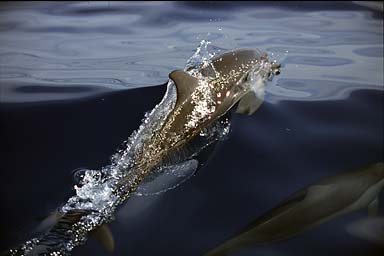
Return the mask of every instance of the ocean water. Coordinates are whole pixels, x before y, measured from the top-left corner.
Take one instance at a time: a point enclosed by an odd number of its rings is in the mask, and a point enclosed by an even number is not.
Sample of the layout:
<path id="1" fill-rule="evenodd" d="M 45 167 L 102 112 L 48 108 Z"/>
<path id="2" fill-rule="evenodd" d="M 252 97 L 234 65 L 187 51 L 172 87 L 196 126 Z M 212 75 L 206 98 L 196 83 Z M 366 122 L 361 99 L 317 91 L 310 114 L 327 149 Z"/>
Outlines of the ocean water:
<path id="1" fill-rule="evenodd" d="M 180 186 L 163 194 L 131 198 L 116 214 L 116 219 L 110 224 L 116 243 L 115 255 L 201 255 L 239 230 L 293 192 L 323 177 L 383 159 L 383 12 L 349 2 L 288 2 L 34 2 L 0 3 L 0 113 L 1 185 L 0 252 L 31 237 L 39 224 L 38 217 L 45 216 L 62 204 L 73 194 L 73 171 L 79 168 L 99 168 L 110 163 L 110 158 L 141 122 L 145 112 L 153 108 L 162 99 L 169 72 L 183 68 L 202 40 L 210 41 L 213 48 L 225 50 L 244 47 L 261 49 L 282 64 L 281 74 L 267 83 L 265 103 L 253 116 L 233 115 L 229 139 L 221 143 L 204 168 Z M 344 230 L 347 224 L 366 215 L 365 209 L 333 220 L 285 241 L 242 251 L 234 255 L 381 255 L 383 248 L 350 235 Z M 109 255 L 90 238 L 86 244 L 75 249 L 72 255 Z"/>

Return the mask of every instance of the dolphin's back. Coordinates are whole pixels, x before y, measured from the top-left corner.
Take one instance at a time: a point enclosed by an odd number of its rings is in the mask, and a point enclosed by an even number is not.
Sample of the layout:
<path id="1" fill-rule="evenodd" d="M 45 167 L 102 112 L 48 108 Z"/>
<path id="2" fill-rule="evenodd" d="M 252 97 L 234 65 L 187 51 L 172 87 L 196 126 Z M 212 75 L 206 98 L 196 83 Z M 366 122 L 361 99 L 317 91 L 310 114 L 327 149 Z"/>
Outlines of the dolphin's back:
<path id="1" fill-rule="evenodd" d="M 237 49 L 237 50 L 224 53 L 216 57 L 212 58 L 211 62 L 213 66 L 216 71 L 223 75 L 229 74 L 234 69 L 233 67 L 235 62 L 238 68 L 242 67 L 253 66 L 256 61 L 260 61 L 267 58 L 267 54 L 259 49 Z"/>

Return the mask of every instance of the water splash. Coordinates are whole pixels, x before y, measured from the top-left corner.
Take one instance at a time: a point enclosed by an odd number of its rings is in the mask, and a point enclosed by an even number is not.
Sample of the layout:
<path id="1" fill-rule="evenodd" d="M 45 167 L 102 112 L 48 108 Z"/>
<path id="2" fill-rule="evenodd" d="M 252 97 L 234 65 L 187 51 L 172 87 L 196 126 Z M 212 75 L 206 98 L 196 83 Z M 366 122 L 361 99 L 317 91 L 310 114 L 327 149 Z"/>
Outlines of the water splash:
<path id="1" fill-rule="evenodd" d="M 201 41 L 195 52 L 188 60 L 186 64 L 185 71 L 190 71 L 188 72 L 194 71 L 198 71 L 197 67 L 201 65 L 205 66 L 209 64 L 211 58 L 213 57 L 220 52 L 220 48 L 213 46 L 210 41 L 205 40 L 201 40 Z"/>

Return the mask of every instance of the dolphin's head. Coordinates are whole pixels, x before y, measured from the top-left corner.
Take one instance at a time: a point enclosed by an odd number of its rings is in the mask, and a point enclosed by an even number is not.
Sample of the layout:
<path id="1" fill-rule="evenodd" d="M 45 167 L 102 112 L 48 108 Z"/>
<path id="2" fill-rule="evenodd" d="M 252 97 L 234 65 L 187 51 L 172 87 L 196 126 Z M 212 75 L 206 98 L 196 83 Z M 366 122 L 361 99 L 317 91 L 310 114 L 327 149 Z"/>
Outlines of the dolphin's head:
<path id="1" fill-rule="evenodd" d="M 267 79 L 271 79 L 274 75 L 278 75 L 280 72 L 280 64 L 274 61 L 270 61 L 266 53 L 257 49 L 236 49 L 216 56 L 212 58 L 209 64 L 201 69 L 201 73 L 206 76 L 221 77 L 226 80 L 230 79 L 234 82 L 240 82 L 248 80 L 251 76 L 257 75 L 264 80 Z"/>
<path id="2" fill-rule="evenodd" d="M 215 56 L 197 65 L 187 67 L 184 71 L 178 70 L 171 72 L 169 76 L 176 87 L 177 96 L 175 106 L 172 112 L 180 116 L 173 119 L 178 121 L 178 125 L 173 124 L 172 129 L 179 131 L 183 129 L 184 126 L 195 128 L 207 122 L 213 122 L 231 110 L 238 102 L 237 113 L 245 113 L 249 115 L 256 111 L 263 101 L 264 91 L 264 81 L 279 73 L 280 64 L 274 62 L 270 62 L 266 53 L 256 49 L 236 49 Z"/>

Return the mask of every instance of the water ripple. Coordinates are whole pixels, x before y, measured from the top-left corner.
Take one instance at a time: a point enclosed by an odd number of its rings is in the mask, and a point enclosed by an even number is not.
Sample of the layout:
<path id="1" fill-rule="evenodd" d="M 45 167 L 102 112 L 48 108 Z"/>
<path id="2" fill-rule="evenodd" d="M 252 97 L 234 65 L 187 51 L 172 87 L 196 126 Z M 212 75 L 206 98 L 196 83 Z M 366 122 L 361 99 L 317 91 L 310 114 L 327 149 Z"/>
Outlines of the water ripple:
<path id="1" fill-rule="evenodd" d="M 266 89 L 271 95 L 268 101 L 273 103 L 283 100 L 310 101 L 325 101 L 345 99 L 349 96 L 351 92 L 361 89 L 370 89 L 375 90 L 382 89 L 380 84 L 368 84 L 337 81 L 335 80 L 297 79 L 278 79 L 275 85 L 268 86 Z"/>
<path id="2" fill-rule="evenodd" d="M 314 48 L 296 47 L 285 46 L 283 47 L 270 47 L 266 49 L 268 51 L 274 53 L 283 53 L 288 55 L 289 54 L 302 54 L 313 55 L 311 54 L 320 55 L 325 55 L 334 54 L 335 52 L 330 50 L 318 48 Z"/>
<path id="3" fill-rule="evenodd" d="M 353 51 L 354 53 L 361 56 L 372 57 L 379 58 L 383 58 L 383 47 L 365 47 L 367 48 L 362 48 L 356 49 Z"/>
<path id="4" fill-rule="evenodd" d="M 349 64 L 353 63 L 353 61 L 349 59 L 332 57 L 317 57 L 311 56 L 313 57 L 307 56 L 289 56 L 285 59 L 285 63 L 300 64 L 306 65 L 323 66 L 337 66 Z"/>
<path id="5" fill-rule="evenodd" d="M 2 35 L 0 42 L 0 77 L 16 86 L 18 81 L 35 83 L 39 81 L 45 82 L 42 86 L 62 86 L 65 82 L 71 86 L 81 83 L 113 89 L 121 89 L 162 84 L 167 81 L 169 72 L 182 66 L 202 39 L 210 40 L 217 48 L 222 50 L 240 47 L 260 48 L 268 51 L 270 55 L 282 62 L 286 69 L 285 77 L 293 80 L 291 72 L 300 69 L 307 71 L 294 73 L 297 80 L 308 79 L 311 73 L 313 79 L 319 79 L 324 75 L 331 77 L 340 77 L 340 72 L 347 74 L 341 80 L 356 81 L 356 78 L 376 84 L 382 83 L 382 75 L 378 76 L 378 81 L 374 82 L 373 73 L 381 70 L 382 66 L 379 61 L 382 56 L 382 33 L 379 21 L 356 10 L 358 6 L 349 6 L 347 11 L 331 11 L 314 9 L 307 5 L 303 10 L 289 5 L 276 8 L 260 3 L 234 5 L 229 3 L 224 6 L 212 4 L 205 10 L 198 4 L 150 2 L 145 5 L 138 3 L 106 2 L 95 3 L 87 2 L 65 3 L 54 2 L 30 4 L 10 4 L 8 9 L 0 8 L 0 28 Z M 274 93 L 286 94 L 290 98 L 293 88 L 281 88 Z M 354 58 L 357 56 L 376 58 L 376 62 Z M 6 93 L 2 92 L 8 100 L 17 98 L 15 94 L 10 98 Z M 39 98 L 37 93 L 32 99 L 40 101 L 48 98 Z M 236 8 L 236 12 L 227 12 L 228 8 Z M 301 96 L 313 92 L 300 92 Z M 338 67 L 338 70 L 330 70 L 329 67 Z"/>

